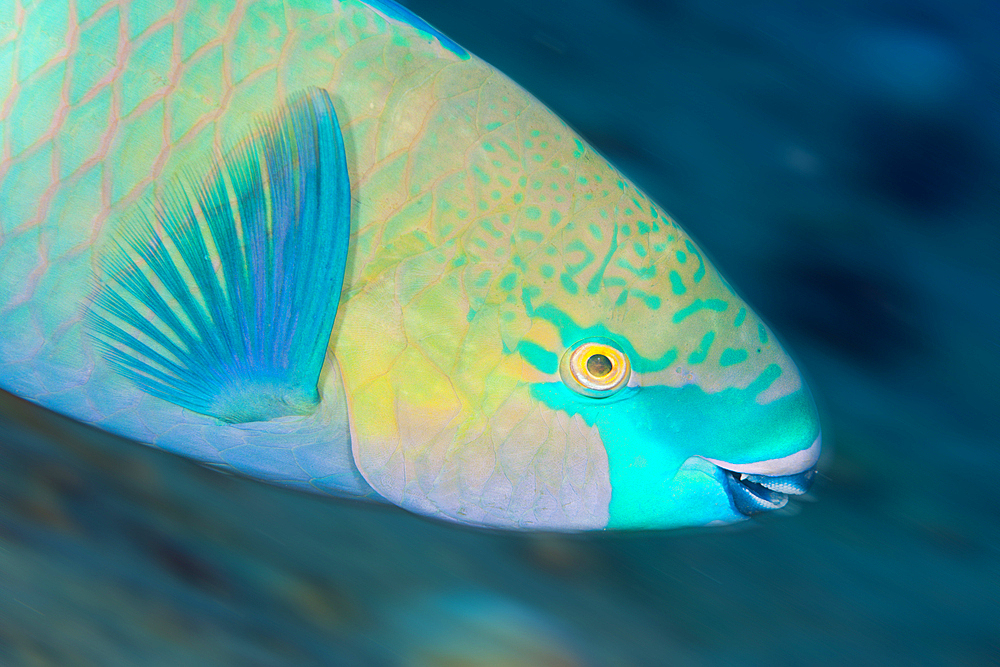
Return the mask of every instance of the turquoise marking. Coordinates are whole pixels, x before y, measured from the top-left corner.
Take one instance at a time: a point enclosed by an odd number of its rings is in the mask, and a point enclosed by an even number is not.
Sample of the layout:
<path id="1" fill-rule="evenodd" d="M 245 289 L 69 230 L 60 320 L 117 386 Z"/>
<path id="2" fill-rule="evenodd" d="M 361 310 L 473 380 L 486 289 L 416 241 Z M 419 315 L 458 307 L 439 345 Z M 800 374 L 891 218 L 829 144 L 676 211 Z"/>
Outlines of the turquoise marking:
<path id="1" fill-rule="evenodd" d="M 533 316 L 534 310 L 531 300 L 542 293 L 539 288 L 531 286 L 526 286 L 522 288 L 522 295 L 521 297 L 526 313 L 529 317 Z"/>
<path id="2" fill-rule="evenodd" d="M 747 312 L 745 307 L 741 307 L 736 316 L 734 320 L 733 326 L 737 328 L 741 326 L 744 321 L 746 317 Z"/>
<path id="3" fill-rule="evenodd" d="M 650 295 L 638 289 L 628 290 L 629 295 L 641 299 L 647 307 L 652 310 L 657 310 L 661 305 L 661 301 L 659 297 L 655 295 Z"/>
<path id="4" fill-rule="evenodd" d="M 454 53 L 464 61 L 471 56 L 462 47 L 406 8 L 390 0 L 364 0 L 365 3 L 388 17 L 406 24 L 431 37 L 437 38 L 442 47 Z"/>
<path id="5" fill-rule="evenodd" d="M 748 352 L 743 349 L 726 348 L 720 356 L 719 365 L 725 367 L 731 366 L 745 361 L 748 357 Z"/>
<path id="6" fill-rule="evenodd" d="M 490 176 L 479 167 L 474 165 L 472 168 L 473 173 L 474 173 L 481 184 L 486 185 L 490 184 Z"/>
<path id="7" fill-rule="evenodd" d="M 583 253 L 584 257 L 578 263 L 572 264 L 565 264 L 566 273 L 574 277 L 596 259 L 594 253 L 579 239 L 575 239 L 566 246 L 567 252 L 578 252 Z"/>
<path id="8" fill-rule="evenodd" d="M 646 266 L 639 268 L 634 267 L 626 258 L 619 258 L 616 265 L 627 270 L 640 279 L 648 279 L 654 277 L 656 273 L 656 270 L 654 266 Z M 627 226 L 623 226 L 623 233 Z"/>
<path id="9" fill-rule="evenodd" d="M 229 422 L 261 421 L 284 415 L 309 413 L 319 401 L 317 386 L 341 292 L 350 232 L 350 190 L 343 141 L 331 100 L 325 91 L 313 88 L 293 97 L 279 112 L 265 118 L 253 134 L 198 178 L 190 177 L 173 184 L 160 199 L 122 226 L 116 243 L 101 260 L 103 279 L 87 321 L 109 364 L 145 392 L 185 408 Z M 176 263 L 169 247 L 174 247 L 182 263 Z M 204 213 L 205 225 L 200 222 L 194 208 Z M 218 268 L 213 263 L 213 244 L 218 254 Z M 163 229 L 161 237 L 151 218 Z"/>
<path id="10" fill-rule="evenodd" d="M 774 380 L 766 371 L 746 389 L 731 388 L 709 395 L 695 384 L 676 388 L 659 385 L 621 392 L 621 400 L 592 399 L 578 395 L 559 383 L 532 384 L 531 394 L 553 409 L 581 416 L 588 425 L 597 426 L 609 458 L 609 469 L 612 491 L 608 528 L 622 528 L 689 523 L 689 513 L 698 511 L 698 504 L 674 502 L 676 496 L 688 492 L 690 479 L 676 480 L 678 470 L 688 458 L 698 455 L 734 463 L 746 463 L 783 457 L 801 450 L 814 440 L 820 429 L 809 393 L 803 389 L 765 405 L 756 403 L 756 396 Z"/>
<path id="11" fill-rule="evenodd" d="M 708 331 L 703 337 L 698 348 L 689 355 L 688 362 L 691 364 L 698 364 L 704 362 L 716 335 L 716 331 Z"/>
<path id="12" fill-rule="evenodd" d="M 530 341 L 523 340 L 518 344 L 517 349 L 523 359 L 543 373 L 554 374 L 558 371 L 559 360 L 556 354 Z"/>
<path id="13" fill-rule="evenodd" d="M 769 364 L 762 372 L 749 388 L 753 387 L 755 391 L 755 395 L 766 390 L 781 376 L 783 371 L 779 365 L 775 364 Z"/>
<path id="14" fill-rule="evenodd" d="M 619 228 L 617 223 L 614 224 L 611 242 L 608 251 L 597 270 L 588 283 L 587 288 L 588 293 L 593 294 L 597 293 L 602 279 L 611 258 L 618 248 L 618 232 Z"/>
<path id="15" fill-rule="evenodd" d="M 686 292 L 686 288 L 681 277 L 677 271 L 671 270 L 669 274 L 669 278 L 671 283 L 673 293 L 676 295 L 681 295 Z"/>
<path id="16" fill-rule="evenodd" d="M 693 278 L 696 283 L 700 282 L 704 277 L 706 272 L 703 258 L 697 249 L 691 241 L 685 238 L 685 244 L 689 252 L 695 255 L 699 262 L 699 268 L 693 273 Z"/>
<path id="17" fill-rule="evenodd" d="M 513 161 L 520 161 L 520 155 L 509 146 L 506 142 L 501 140 L 497 143 L 506 151 L 508 157 Z M 492 125 L 497 126 L 494 129 L 501 127 L 504 123 L 496 122 L 486 126 L 490 130 Z M 515 203 L 519 203 L 520 200 L 515 199 Z"/>
<path id="18" fill-rule="evenodd" d="M 762 323 L 758 323 L 758 329 L 759 339 L 762 344 L 767 344 L 768 340 L 768 336 L 765 328 Z"/>
<path id="19" fill-rule="evenodd" d="M 559 333 L 562 345 L 568 347 L 588 338 L 607 338 L 617 343 L 628 356 L 634 369 L 638 372 L 652 372 L 664 369 L 675 361 L 678 353 L 677 348 L 672 348 L 665 352 L 661 357 L 654 359 L 643 357 L 635 349 L 628 340 L 612 332 L 602 325 L 598 324 L 588 327 L 581 327 L 569 316 L 550 303 L 545 303 L 534 307 L 530 314 L 553 324 Z"/>
<path id="20" fill-rule="evenodd" d="M 578 286 L 571 276 L 567 273 L 562 273 L 560 276 L 560 281 L 566 291 L 573 295 L 577 294 L 578 290 Z"/>
<path id="21" fill-rule="evenodd" d="M 673 323 L 680 323 L 689 316 L 703 309 L 718 312 L 724 312 L 728 307 L 728 303 L 718 299 L 707 299 L 709 300 L 696 299 L 693 303 L 675 313 L 672 319 Z"/>
<path id="22" fill-rule="evenodd" d="M 487 219 L 483 219 L 480 223 L 481 228 L 488 233 L 494 238 L 498 239 L 504 236 L 503 232 L 497 230 L 491 221 Z"/>

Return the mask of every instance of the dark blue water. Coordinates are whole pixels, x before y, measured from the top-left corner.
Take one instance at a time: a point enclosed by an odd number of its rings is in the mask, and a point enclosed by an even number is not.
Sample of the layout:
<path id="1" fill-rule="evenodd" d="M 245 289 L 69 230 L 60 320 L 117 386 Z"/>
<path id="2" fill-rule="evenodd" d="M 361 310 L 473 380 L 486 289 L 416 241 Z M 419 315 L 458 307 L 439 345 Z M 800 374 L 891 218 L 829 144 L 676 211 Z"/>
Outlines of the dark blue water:
<path id="1" fill-rule="evenodd" d="M 185 461 L 97 433 L 2 396 L 0 434 L 0 665 L 140 665 L 1000 665 L 1000 504 L 997 500 L 1000 441 L 1000 11 L 990 2 L 669 2 L 657 0 L 507 0 L 490 4 L 453 0 L 410 0 L 414 11 L 520 82 L 570 122 L 679 220 L 794 350 L 818 397 L 831 452 L 810 503 L 746 529 L 594 537 L 508 536 L 445 526 L 389 509 L 327 501 L 209 472 Z"/>

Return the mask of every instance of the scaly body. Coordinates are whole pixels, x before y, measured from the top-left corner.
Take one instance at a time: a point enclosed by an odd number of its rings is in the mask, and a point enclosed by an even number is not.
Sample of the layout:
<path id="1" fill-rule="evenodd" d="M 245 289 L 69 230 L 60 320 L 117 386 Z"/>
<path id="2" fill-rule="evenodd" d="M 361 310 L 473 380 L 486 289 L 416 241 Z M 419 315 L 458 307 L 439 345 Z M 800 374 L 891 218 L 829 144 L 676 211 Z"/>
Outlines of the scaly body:
<path id="1" fill-rule="evenodd" d="M 679 227 L 547 109 L 493 68 L 386 4 L 333 3 L 150 3 L 9 3 L 0 10 L 0 330 L 0 386 L 80 420 L 217 465 L 293 486 L 386 499 L 418 512 L 484 525 L 545 528 L 668 527 L 739 519 L 741 487 L 724 470 L 776 476 L 800 474 L 814 465 L 820 442 L 815 410 L 796 369 L 765 326 L 720 277 Z M 154 206 L 185 173 L 196 181 L 297 92 L 325 90 L 337 115 L 351 194 L 350 231 L 342 291 L 326 295 L 336 316 L 313 408 L 243 419 L 193 411 L 149 392 L 108 362 L 93 327 L 94 300 L 112 279 L 107 262 L 137 209 Z M 569 390 L 559 364 L 581 340 L 609 340 L 629 359 L 632 375 L 606 399 Z M 293 239 L 307 257 L 312 239 Z"/>

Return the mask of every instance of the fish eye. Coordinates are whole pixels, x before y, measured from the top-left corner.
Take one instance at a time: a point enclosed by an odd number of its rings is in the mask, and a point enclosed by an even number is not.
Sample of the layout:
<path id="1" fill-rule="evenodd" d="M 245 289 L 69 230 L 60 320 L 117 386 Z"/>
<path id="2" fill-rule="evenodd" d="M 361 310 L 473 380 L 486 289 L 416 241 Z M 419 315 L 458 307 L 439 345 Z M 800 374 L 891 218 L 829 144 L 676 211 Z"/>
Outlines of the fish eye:
<path id="1" fill-rule="evenodd" d="M 609 339 L 591 339 L 577 344 L 566 351 L 560 363 L 560 374 L 563 381 L 569 388 L 580 394 L 597 398 L 601 398 L 613 395 L 626 385 L 631 375 L 631 367 L 628 357 L 620 347 Z"/>
<path id="2" fill-rule="evenodd" d="M 588 357 L 586 364 L 588 371 L 592 376 L 602 378 L 608 375 L 613 369 L 613 363 L 606 355 L 599 353 L 595 353 Z"/>

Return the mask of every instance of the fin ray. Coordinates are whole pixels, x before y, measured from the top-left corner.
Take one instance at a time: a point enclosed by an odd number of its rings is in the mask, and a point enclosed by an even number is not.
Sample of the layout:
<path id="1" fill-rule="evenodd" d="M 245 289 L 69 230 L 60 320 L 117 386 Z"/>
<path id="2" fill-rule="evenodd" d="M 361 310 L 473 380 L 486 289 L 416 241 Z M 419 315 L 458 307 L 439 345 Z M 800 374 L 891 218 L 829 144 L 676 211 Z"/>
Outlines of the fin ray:
<path id="1" fill-rule="evenodd" d="M 336 313 L 344 276 L 350 230 L 350 191 L 344 146 L 332 101 L 326 91 L 311 87 L 259 122 L 253 131 L 199 178 L 192 173 L 171 183 L 160 198 L 140 208 L 119 230 L 101 259 L 99 284 L 88 319 L 92 337 L 97 340 L 108 363 L 145 392 L 194 411 L 229 422 L 250 422 L 309 412 L 319 400 L 317 386 Z"/>

